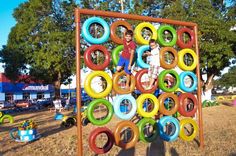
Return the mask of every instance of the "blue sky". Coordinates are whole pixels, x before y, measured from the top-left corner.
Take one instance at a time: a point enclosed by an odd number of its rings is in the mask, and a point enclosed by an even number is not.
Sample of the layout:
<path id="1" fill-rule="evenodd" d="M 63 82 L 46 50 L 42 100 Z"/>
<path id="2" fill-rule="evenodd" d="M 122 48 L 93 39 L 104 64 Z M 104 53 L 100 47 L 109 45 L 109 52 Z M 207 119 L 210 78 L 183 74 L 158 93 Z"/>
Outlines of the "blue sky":
<path id="1" fill-rule="evenodd" d="M 8 35 L 11 29 L 16 23 L 16 21 L 14 19 L 12 14 L 13 14 L 15 7 L 16 9 L 18 5 L 28 0 L 0 0 L 0 15 L 1 19 L 0 30 L 0 47 L 1 49 L 3 44 L 4 46 L 7 42 Z"/>

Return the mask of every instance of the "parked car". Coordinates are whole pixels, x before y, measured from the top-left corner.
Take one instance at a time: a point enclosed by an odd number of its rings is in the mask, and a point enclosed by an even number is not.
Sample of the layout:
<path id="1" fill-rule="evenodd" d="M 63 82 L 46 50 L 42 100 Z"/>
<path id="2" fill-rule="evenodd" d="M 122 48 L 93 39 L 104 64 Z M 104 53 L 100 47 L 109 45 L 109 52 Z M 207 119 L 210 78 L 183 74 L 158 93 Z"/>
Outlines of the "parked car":
<path id="1" fill-rule="evenodd" d="M 45 107 L 53 106 L 53 100 L 50 98 L 44 98 L 42 99 L 38 99 L 37 101 L 37 105 L 39 105 Z"/>
<path id="2" fill-rule="evenodd" d="M 14 104 L 7 101 L 0 101 L 0 109 L 5 108 L 15 107 L 14 106 Z"/>
<path id="3" fill-rule="evenodd" d="M 23 108 L 27 108 L 31 106 L 32 105 L 30 101 L 24 100 L 20 100 L 16 101 L 16 102 L 15 106 L 18 107 Z"/>

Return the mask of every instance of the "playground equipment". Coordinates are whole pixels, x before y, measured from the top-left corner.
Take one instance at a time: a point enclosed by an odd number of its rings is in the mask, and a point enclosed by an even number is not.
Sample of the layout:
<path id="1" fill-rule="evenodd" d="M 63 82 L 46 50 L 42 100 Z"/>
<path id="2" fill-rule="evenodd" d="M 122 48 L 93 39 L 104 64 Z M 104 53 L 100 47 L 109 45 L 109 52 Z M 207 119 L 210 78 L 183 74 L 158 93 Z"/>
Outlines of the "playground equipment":
<path id="1" fill-rule="evenodd" d="M 113 112 L 118 117 L 123 120 L 117 124 L 113 132 L 108 127 L 99 127 L 93 130 L 89 137 L 89 147 L 97 154 L 102 154 L 108 152 L 114 144 L 124 149 L 133 148 L 139 139 L 145 142 L 151 142 L 156 139 L 157 134 L 160 133 L 160 137 L 166 141 L 173 141 L 179 138 L 178 136 L 184 140 L 189 141 L 193 140 L 199 131 L 200 147 L 203 147 L 203 130 L 201 97 L 200 74 L 198 58 L 199 57 L 197 35 L 197 26 L 195 23 L 176 21 L 172 20 L 125 14 L 92 10 L 80 9 L 76 9 L 75 13 L 76 31 L 76 50 L 77 84 L 77 105 L 79 111 L 81 97 L 80 92 L 80 30 L 82 33 L 82 38 L 92 45 L 88 49 L 99 44 L 105 44 L 108 40 L 110 36 L 112 41 L 117 44 L 122 44 L 122 40 L 116 35 L 115 30 L 118 26 L 123 26 L 130 30 L 134 27 L 135 39 L 136 43 L 140 45 L 136 52 L 138 56 L 137 63 L 141 69 L 135 77 L 131 76 L 131 82 L 130 89 L 122 88 L 118 85 L 119 79 L 126 74 L 121 72 L 114 74 L 112 79 L 100 68 L 93 68 L 94 71 L 87 77 L 84 85 L 85 89 L 89 96 L 96 98 L 89 105 L 89 120 L 95 125 L 103 126 L 111 120 Z M 142 58 L 142 54 L 148 49 L 148 42 L 150 38 L 157 40 L 161 46 L 161 66 L 163 70 L 160 74 L 153 90 L 146 91 L 141 82 L 142 76 L 146 71 L 144 71 L 148 66 Z M 92 88 L 91 83 L 92 79 L 97 76 L 102 77 L 106 83 L 105 88 L 102 92 L 95 92 Z M 93 116 L 94 108 L 99 103 L 107 108 L 107 115 L 98 120 Z M 125 20 L 118 20 L 112 23 L 111 29 L 109 25 L 102 17 L 106 17 L 145 21 L 133 27 Z M 95 38 L 90 34 L 89 29 L 92 24 L 98 24 L 102 26 L 104 31 L 100 38 Z M 83 156 L 82 135 L 82 127 L 80 122 L 77 122 L 78 134 L 78 155 Z M 119 57 L 119 52 L 123 49 L 122 45 L 117 45 L 112 52 L 112 62 L 116 67 Z M 96 138 L 102 133 L 106 134 L 108 139 L 106 144 L 100 148 L 95 143 Z M 121 94 L 111 103 L 104 99 L 111 91 L 112 87 L 116 93 Z M 122 101 L 129 101 L 129 111 L 125 113 L 120 110 Z M 109 57 L 104 47 L 99 49 L 105 57 L 103 67 L 107 67 L 107 60 Z M 140 90 L 142 94 L 135 100 L 130 93 L 134 92 L 136 86 Z M 80 29 L 81 19 L 81 15 L 92 15 L 96 17 L 87 18 Z M 142 32 L 146 27 L 153 34 L 147 38 L 143 37 Z M 184 132 L 187 124 L 192 126 L 193 131 L 189 136 Z M 129 120 L 138 114 L 141 120 L 136 125 Z M 152 127 L 151 135 L 146 136 L 145 131 L 145 127 Z M 153 93 L 159 87 L 163 92 L 158 96 L 154 96 Z M 124 142 L 121 136 L 122 133 L 130 137 L 127 142 Z M 183 34 L 187 34 L 191 37 L 187 42 L 183 41 Z M 169 61 L 164 55 L 171 53 L 173 57 L 173 61 Z M 191 85 L 186 85 L 185 78 L 189 76 L 192 81 Z M 171 35 L 171 39 L 165 39 L 164 34 L 167 30 Z M 194 116 L 198 111 L 198 123 L 190 117 Z M 178 74 L 174 69 L 177 65 L 183 72 Z M 157 30 L 152 23 L 162 23 Z M 82 116 L 78 110 L 76 118 L 80 121 Z M 183 118 L 179 121 L 174 117 L 178 117 L 178 111 Z M 173 93 L 177 91 L 180 91 L 180 97 Z M 90 58 L 85 60 L 85 64 L 92 64 L 88 61 Z M 197 97 L 192 93 L 197 89 Z M 171 128 L 167 127 L 171 124 Z M 127 130 L 123 131 L 124 127 Z"/>
<path id="2" fill-rule="evenodd" d="M 6 119 L 7 121 L 8 119 L 9 123 L 14 123 L 14 119 L 11 115 L 7 114 L 2 114 L 4 113 L 0 112 L 0 124 L 3 124 Z"/>
<path id="3" fill-rule="evenodd" d="M 9 132 L 10 136 L 14 141 L 19 142 L 31 142 L 36 140 L 40 138 L 41 137 L 38 133 L 37 130 L 37 126 L 35 122 L 31 120 L 27 120 L 23 122 L 19 125 L 19 127 L 18 128 L 14 128 Z"/>

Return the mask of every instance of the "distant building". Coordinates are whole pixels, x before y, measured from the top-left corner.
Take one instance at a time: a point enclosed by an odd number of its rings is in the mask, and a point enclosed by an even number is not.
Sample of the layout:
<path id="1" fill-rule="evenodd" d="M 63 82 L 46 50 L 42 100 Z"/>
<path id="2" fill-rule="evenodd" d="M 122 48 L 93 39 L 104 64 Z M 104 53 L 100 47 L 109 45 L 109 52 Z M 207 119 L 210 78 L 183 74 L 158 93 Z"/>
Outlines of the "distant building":
<path id="1" fill-rule="evenodd" d="M 54 93 L 54 89 L 53 85 L 49 84 L 42 84 L 31 81 L 28 83 L 19 82 L 15 83 L 11 82 L 5 75 L 4 73 L 0 73 L 0 101 L 9 101 L 27 99 L 33 99 L 50 98 Z"/>

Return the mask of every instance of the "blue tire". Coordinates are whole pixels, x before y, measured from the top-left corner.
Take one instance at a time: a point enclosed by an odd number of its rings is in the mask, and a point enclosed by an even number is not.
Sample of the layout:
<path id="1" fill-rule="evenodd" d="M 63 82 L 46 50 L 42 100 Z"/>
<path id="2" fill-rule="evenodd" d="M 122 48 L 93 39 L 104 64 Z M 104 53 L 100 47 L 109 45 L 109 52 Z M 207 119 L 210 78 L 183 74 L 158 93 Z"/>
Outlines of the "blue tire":
<path id="1" fill-rule="evenodd" d="M 197 85 L 197 78 L 196 76 L 193 72 L 187 71 L 183 72 L 180 74 L 180 89 L 181 89 L 186 92 L 192 92 L 196 89 Z M 185 86 L 184 78 L 186 77 L 187 76 L 191 77 L 193 84 L 189 87 Z"/>
<path id="2" fill-rule="evenodd" d="M 104 19 L 97 17 L 92 17 L 88 19 L 84 22 L 84 23 L 82 27 L 82 37 L 88 42 L 92 44 L 101 44 L 107 41 L 108 41 L 110 34 L 110 28 L 106 21 Z M 104 30 L 104 32 L 103 36 L 99 38 L 95 38 L 90 34 L 89 30 L 91 25 L 95 23 L 99 23 L 98 24 L 102 25 L 102 26 Z"/>
<path id="3" fill-rule="evenodd" d="M 165 116 L 161 118 L 157 124 L 158 124 L 158 127 L 160 132 L 160 136 L 163 140 L 168 141 L 175 141 L 178 137 L 180 130 L 180 126 L 178 120 L 176 118 L 169 116 Z M 165 126 L 168 123 L 172 123 L 174 126 L 175 127 L 173 131 L 172 129 L 171 135 L 169 135 L 164 132 Z"/>
<path id="4" fill-rule="evenodd" d="M 142 58 L 143 53 L 146 51 L 150 51 L 150 49 L 149 45 L 144 45 L 140 47 L 137 49 L 137 55 L 138 53 L 137 59 L 137 63 L 139 67 L 144 68 L 149 68 L 150 65 L 144 62 Z"/>
<path id="5" fill-rule="evenodd" d="M 135 98 L 131 95 L 124 94 L 126 95 L 120 95 L 115 98 L 113 108 L 114 108 L 114 112 L 117 117 L 124 120 L 129 120 L 135 115 L 137 110 L 137 106 Z M 131 109 L 127 114 L 122 112 L 121 107 L 120 109 L 121 103 L 124 100 L 129 100 L 131 103 Z"/>

